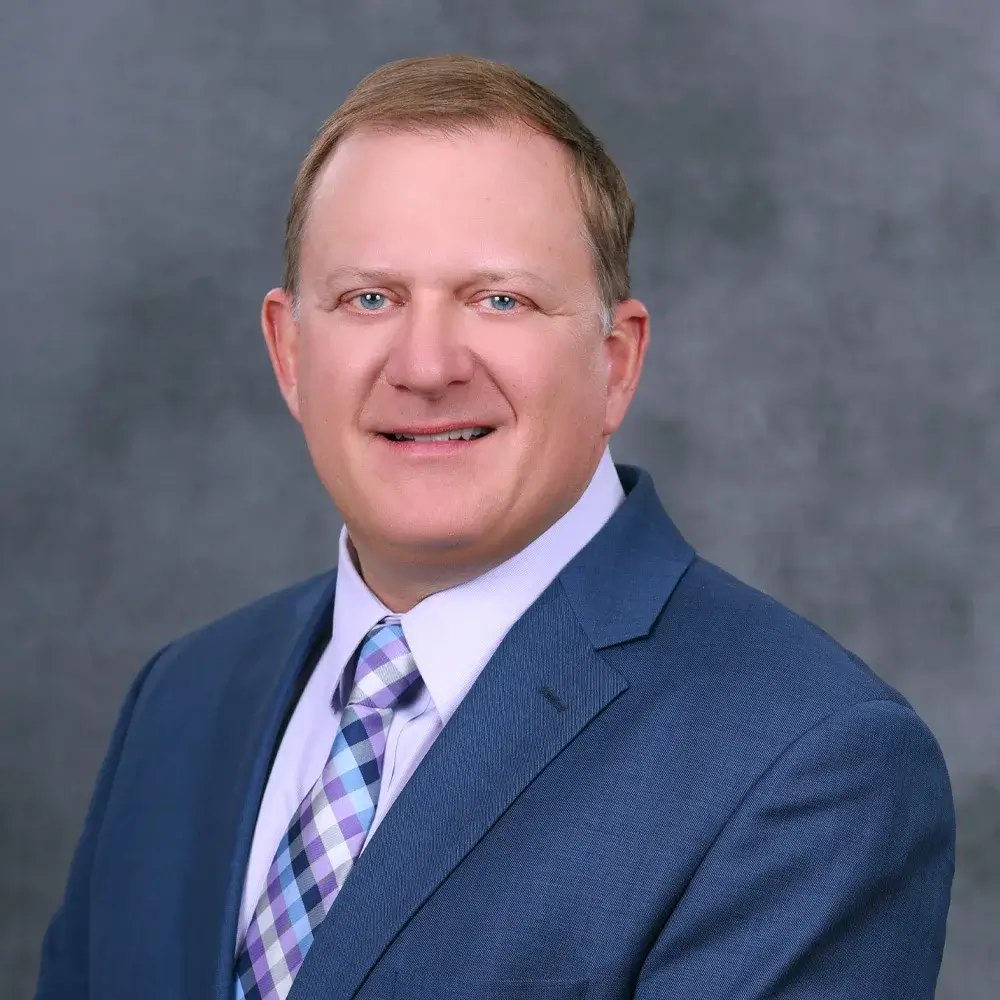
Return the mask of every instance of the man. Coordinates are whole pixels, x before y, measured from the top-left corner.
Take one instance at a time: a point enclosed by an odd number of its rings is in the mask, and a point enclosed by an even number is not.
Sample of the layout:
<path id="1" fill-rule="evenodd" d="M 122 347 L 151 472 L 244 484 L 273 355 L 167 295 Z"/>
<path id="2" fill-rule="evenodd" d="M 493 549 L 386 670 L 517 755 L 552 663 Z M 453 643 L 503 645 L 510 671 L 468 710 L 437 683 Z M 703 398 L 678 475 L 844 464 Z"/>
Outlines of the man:
<path id="1" fill-rule="evenodd" d="M 819 629 L 698 557 L 668 520 L 646 471 L 612 463 L 607 446 L 634 397 L 648 340 L 648 312 L 628 291 L 627 253 L 635 215 L 622 178 L 598 142 L 561 100 L 509 68 L 480 59 L 438 57 L 390 64 L 364 80 L 323 127 L 297 178 L 287 227 L 285 280 L 263 302 L 262 326 L 282 395 L 302 428 L 319 476 L 343 516 L 338 569 L 258 602 L 167 646 L 140 673 L 121 712 L 70 872 L 65 898 L 45 938 L 38 998 L 61 998 L 496 998 L 931 998 L 939 968 L 954 860 L 954 817 L 948 777 L 937 743 L 906 701 Z"/>

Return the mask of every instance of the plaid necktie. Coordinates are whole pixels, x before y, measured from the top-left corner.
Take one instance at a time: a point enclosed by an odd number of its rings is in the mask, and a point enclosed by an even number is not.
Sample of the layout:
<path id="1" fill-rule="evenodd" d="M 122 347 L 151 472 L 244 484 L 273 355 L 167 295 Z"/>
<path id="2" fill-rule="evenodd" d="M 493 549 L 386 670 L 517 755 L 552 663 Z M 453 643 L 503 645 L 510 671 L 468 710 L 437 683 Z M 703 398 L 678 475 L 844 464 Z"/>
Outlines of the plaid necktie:
<path id="1" fill-rule="evenodd" d="M 315 930 L 324 919 L 360 852 L 375 814 L 380 787 L 386 739 L 395 703 L 420 677 L 397 617 L 388 617 L 374 627 L 360 645 L 354 681 L 327 764 L 313 788 L 304 799 L 278 847 L 265 886 L 235 963 L 235 1000 L 284 1000 L 313 940 Z"/>

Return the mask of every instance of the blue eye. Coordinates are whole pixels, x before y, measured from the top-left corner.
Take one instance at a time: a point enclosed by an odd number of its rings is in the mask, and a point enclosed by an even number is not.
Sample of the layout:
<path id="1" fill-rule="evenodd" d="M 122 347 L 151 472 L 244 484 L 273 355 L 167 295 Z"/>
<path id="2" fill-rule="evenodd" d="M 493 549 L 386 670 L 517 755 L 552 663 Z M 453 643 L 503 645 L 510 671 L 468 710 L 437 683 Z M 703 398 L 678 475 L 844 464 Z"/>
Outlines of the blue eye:
<path id="1" fill-rule="evenodd" d="M 360 303 L 363 309 L 370 311 L 378 311 L 386 299 L 382 293 L 375 292 L 365 292 L 355 297 Z"/>
<path id="2" fill-rule="evenodd" d="M 489 296 L 489 300 L 493 306 L 497 308 L 497 311 L 509 311 L 515 307 L 518 303 L 516 299 L 509 295 L 503 294 Z"/>

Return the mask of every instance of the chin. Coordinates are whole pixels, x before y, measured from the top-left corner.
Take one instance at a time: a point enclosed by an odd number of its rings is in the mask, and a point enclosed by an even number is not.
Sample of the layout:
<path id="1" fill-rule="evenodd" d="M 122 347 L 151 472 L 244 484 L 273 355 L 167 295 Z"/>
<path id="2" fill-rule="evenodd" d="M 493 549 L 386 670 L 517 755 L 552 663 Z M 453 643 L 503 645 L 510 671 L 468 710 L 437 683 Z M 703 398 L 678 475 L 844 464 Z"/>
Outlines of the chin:
<path id="1" fill-rule="evenodd" d="M 482 541 L 484 531 L 466 523 L 458 524 L 440 518 L 426 519 L 415 518 L 404 525 L 397 525 L 390 529 L 384 531 L 383 536 L 397 545 L 418 550 L 443 550 L 464 549 L 474 546 Z"/>
<path id="2" fill-rule="evenodd" d="M 391 506 L 371 507 L 367 522 L 367 532 L 373 539 L 378 538 L 391 545 L 417 549 L 423 548 L 444 549 L 473 545 L 494 532 L 490 517 L 471 516 L 469 511 L 450 508 L 446 505 L 429 506 L 400 503 Z"/>
<path id="3" fill-rule="evenodd" d="M 486 495 L 473 491 L 435 491 L 416 496 L 417 491 L 402 488 L 387 495 L 375 493 L 355 494 L 350 505 L 356 515 L 345 519 L 356 524 L 359 531 L 373 544 L 413 551 L 413 558 L 418 558 L 421 550 L 429 552 L 463 548 L 469 550 L 482 548 L 485 540 L 496 540 L 501 536 L 505 512 Z"/>

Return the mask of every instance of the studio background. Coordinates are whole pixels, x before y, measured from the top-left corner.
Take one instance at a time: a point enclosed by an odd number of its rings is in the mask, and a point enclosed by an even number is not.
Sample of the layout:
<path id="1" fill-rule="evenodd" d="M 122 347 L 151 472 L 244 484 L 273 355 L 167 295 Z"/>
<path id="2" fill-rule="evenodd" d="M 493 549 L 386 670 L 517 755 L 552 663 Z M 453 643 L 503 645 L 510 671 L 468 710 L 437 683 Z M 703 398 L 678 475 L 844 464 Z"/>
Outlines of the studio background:
<path id="1" fill-rule="evenodd" d="M 507 60 L 563 95 L 607 144 L 638 202 L 632 285 L 652 313 L 652 338 L 639 395 L 611 453 L 650 469 L 667 509 L 700 552 L 819 623 L 907 696 L 940 740 L 952 775 L 959 819 L 958 864 L 939 998 L 988 1000 L 1000 986 L 1000 442 L 1000 5 L 994 0 L 697 0 L 609 0 L 590 4 L 293 0 L 284 1 L 6 0 L 0 12 L 0 483 L 2 490 L 0 613 L 0 962 L 7 999 L 32 995 L 42 933 L 59 899 L 100 761 L 127 684 L 160 645 L 241 604 L 333 565 L 339 524 L 274 383 L 257 321 L 261 297 L 280 277 L 283 224 L 293 177 L 316 129 L 364 73 L 398 57 L 461 51 Z"/>

